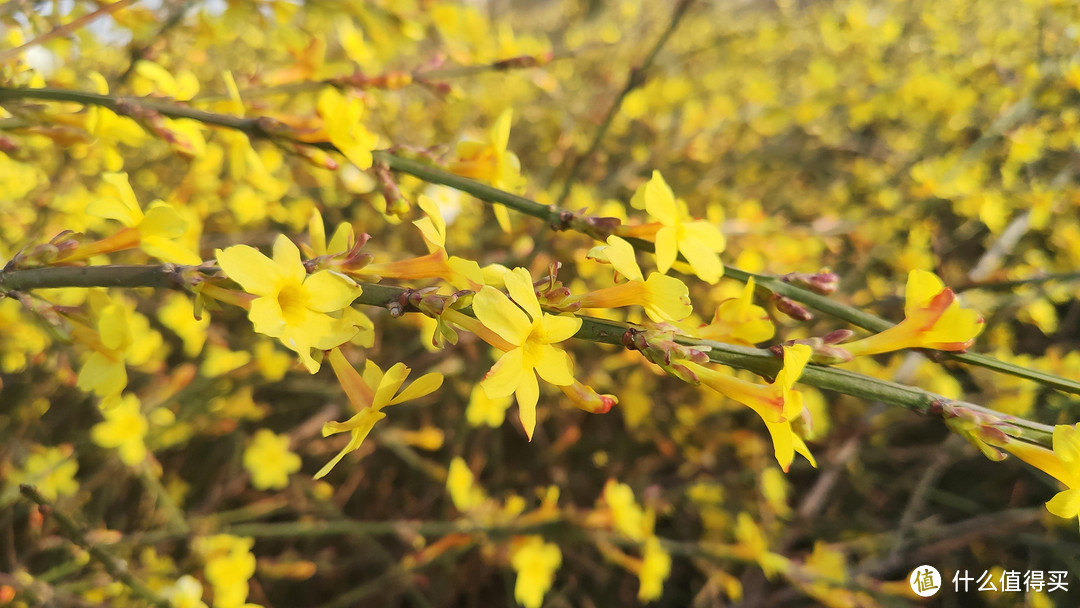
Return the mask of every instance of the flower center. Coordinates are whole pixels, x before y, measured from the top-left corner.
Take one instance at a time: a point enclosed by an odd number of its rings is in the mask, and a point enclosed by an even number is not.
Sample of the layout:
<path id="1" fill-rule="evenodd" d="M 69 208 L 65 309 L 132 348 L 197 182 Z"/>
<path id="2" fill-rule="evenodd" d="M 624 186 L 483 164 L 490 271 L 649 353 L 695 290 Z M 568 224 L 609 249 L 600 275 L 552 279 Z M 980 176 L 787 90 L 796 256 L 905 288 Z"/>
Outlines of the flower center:
<path id="1" fill-rule="evenodd" d="M 305 315 L 307 306 L 308 296 L 307 292 L 299 285 L 290 285 L 282 288 L 277 297 L 278 303 L 282 312 L 282 316 L 287 325 L 296 325 L 301 323 Z"/>

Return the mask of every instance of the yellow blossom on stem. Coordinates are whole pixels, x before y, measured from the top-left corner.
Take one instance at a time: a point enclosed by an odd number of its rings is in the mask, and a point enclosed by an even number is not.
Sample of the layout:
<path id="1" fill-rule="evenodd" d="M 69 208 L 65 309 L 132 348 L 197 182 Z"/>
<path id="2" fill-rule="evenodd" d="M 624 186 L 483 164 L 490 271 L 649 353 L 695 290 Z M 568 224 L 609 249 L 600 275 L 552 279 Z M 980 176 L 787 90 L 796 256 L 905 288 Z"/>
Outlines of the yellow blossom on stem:
<path id="1" fill-rule="evenodd" d="M 497 188 L 515 193 L 520 190 L 524 182 L 520 174 L 520 161 L 514 153 L 507 150 L 513 112 L 508 108 L 498 118 L 487 133 L 485 138 L 478 140 L 466 140 L 459 143 L 456 149 L 456 159 L 449 164 L 448 169 L 456 174 L 488 183 Z M 496 218 L 503 230 L 509 232 L 511 228 L 509 212 L 503 205 L 493 205 Z"/>
<path id="2" fill-rule="evenodd" d="M 632 490 L 628 485 L 609 479 L 604 487 L 602 496 L 605 503 L 611 511 L 611 515 L 616 528 L 624 535 L 632 540 L 643 541 L 653 533 L 655 515 L 650 511 L 643 510 L 636 501 Z"/>
<path id="3" fill-rule="evenodd" d="M 509 395 L 494 399 L 490 398 L 478 383 L 472 388 L 466 412 L 466 418 L 470 425 L 474 427 L 486 425 L 495 429 L 503 424 L 506 412 L 512 401 Z"/>
<path id="4" fill-rule="evenodd" d="M 129 466 L 136 466 L 145 460 L 147 452 L 144 439 L 148 429 L 148 422 L 141 410 L 141 403 L 135 395 L 130 393 L 121 397 L 114 397 L 111 404 L 102 403 L 105 420 L 91 427 L 91 438 L 98 446 L 117 449 L 120 459 Z"/>
<path id="5" fill-rule="evenodd" d="M 470 512 L 484 504 L 489 500 L 483 489 L 477 485 L 473 474 L 463 459 L 456 456 L 451 462 L 448 471 L 446 485 L 452 501 L 456 509 L 464 513 Z"/>
<path id="6" fill-rule="evenodd" d="M 650 602 L 660 599 L 663 591 L 663 584 L 670 573 L 672 562 L 671 556 L 661 545 L 659 539 L 655 536 L 650 536 L 643 545 L 643 552 L 640 567 L 636 572 L 640 582 L 638 599 L 643 602 Z"/>
<path id="7" fill-rule="evenodd" d="M 284 235 L 279 235 L 273 246 L 273 259 L 268 258 L 257 250 L 247 245 L 239 245 L 216 251 L 217 262 L 228 276 L 241 285 L 246 292 L 258 296 L 250 302 L 249 316 L 256 332 L 280 339 L 285 346 L 295 351 L 311 373 L 316 373 L 321 365 L 311 356 L 311 348 L 325 350 L 338 346 L 351 339 L 357 332 L 355 325 L 343 317 L 336 318 L 330 315 L 345 308 L 363 291 L 351 279 L 335 271 L 323 270 L 308 275 L 301 261 L 298 248 Z"/>
<path id="8" fill-rule="evenodd" d="M 755 284 L 754 278 L 750 276 L 739 297 L 727 300 L 719 304 L 710 323 L 696 330 L 697 337 L 713 341 L 750 346 L 772 338 L 775 333 L 775 329 L 767 311 L 753 303 Z"/>
<path id="9" fill-rule="evenodd" d="M 147 254 L 164 262 L 194 265 L 201 263 L 201 258 L 194 252 L 177 241 L 186 231 L 187 223 L 174 207 L 161 201 L 154 201 L 144 214 L 129 183 L 127 173 L 102 173 L 106 187 L 103 193 L 86 206 L 86 214 L 118 221 L 126 227 L 110 237 L 76 248 L 69 254 L 61 257 L 59 261 L 68 262 L 86 259 L 95 255 L 139 247 Z"/>
<path id="10" fill-rule="evenodd" d="M 778 373 L 774 383 L 766 385 L 746 381 L 724 372 L 691 362 L 685 362 L 686 366 L 697 375 L 701 382 L 724 395 L 753 409 L 765 422 L 773 441 L 776 459 L 785 472 L 789 469 L 795 452 L 802 454 L 816 467 L 815 462 L 804 442 L 791 428 L 791 420 L 803 411 L 803 394 L 793 387 L 812 355 L 812 349 L 806 345 L 784 346 L 784 368 Z"/>
<path id="11" fill-rule="evenodd" d="M 658 268 L 661 273 L 666 273 L 674 263 L 679 253 L 683 255 L 697 276 L 710 284 L 715 284 L 723 274 L 723 267 L 718 254 L 724 250 L 726 243 L 724 235 L 717 226 L 706 220 L 692 220 L 684 201 L 675 199 L 673 192 L 658 171 L 654 171 L 651 180 L 640 189 L 634 199 L 639 199 L 650 216 L 654 217 L 660 222 L 638 226 L 620 226 L 617 233 L 623 236 L 631 236 L 654 241 Z"/>
<path id="12" fill-rule="evenodd" d="M 1080 423 L 1072 425 L 1058 425 L 1054 427 L 1052 442 L 1053 451 L 1017 440 L 1011 440 L 1000 446 L 1030 465 L 1047 473 L 1065 485 L 1066 489 L 1056 494 L 1046 505 L 1047 510 L 1061 518 L 1069 519 L 1080 516 Z"/>
<path id="13" fill-rule="evenodd" d="M 403 363 L 397 363 L 384 373 L 374 362 L 367 360 L 363 375 L 359 374 L 346 359 L 339 349 L 335 348 L 328 354 L 331 365 L 347 397 L 357 413 L 345 422 L 327 422 L 321 431 L 324 437 L 334 434 L 348 431 L 351 435 L 349 442 L 340 452 L 315 475 L 315 480 L 324 477 L 346 454 L 359 448 L 376 423 L 387 415 L 381 411 L 385 407 L 425 396 L 437 390 L 442 385 L 443 377 L 440 373 L 430 373 L 420 377 L 398 394 L 397 392 L 412 370 Z"/>
<path id="14" fill-rule="evenodd" d="M 221 534 L 195 540 L 195 549 L 204 556 L 205 562 L 204 573 L 206 579 L 214 589 L 214 608 L 240 608 L 245 604 L 249 591 L 249 579 L 255 574 L 256 560 L 251 551 L 254 542 L 253 538 Z"/>
<path id="15" fill-rule="evenodd" d="M 771 579 L 776 573 L 784 572 L 790 565 L 788 559 L 783 556 L 769 551 L 767 541 L 762 530 L 747 513 L 738 513 L 735 532 L 740 557 L 756 561 L 767 577 Z"/>
<path id="16" fill-rule="evenodd" d="M 251 474 L 252 484 L 256 489 L 284 489 L 288 484 L 289 475 L 298 471 L 301 466 L 301 458 L 289 449 L 289 436 L 280 436 L 267 429 L 259 429 L 253 438 L 251 443 L 245 450 L 243 456 L 243 466 Z"/>
<path id="17" fill-rule="evenodd" d="M 78 460 L 73 456 L 74 451 L 70 443 L 55 447 L 34 446 L 21 467 L 11 472 L 8 477 L 11 486 L 16 487 L 21 484 L 33 485 L 48 500 L 53 501 L 62 496 L 74 495 L 79 487 L 74 477 L 78 470 Z"/>
<path id="18" fill-rule="evenodd" d="M 515 541 L 515 545 L 512 551 L 511 563 L 517 574 L 515 586 L 515 598 L 518 603 L 526 608 L 538 608 L 542 605 L 544 596 L 553 583 L 555 574 L 561 565 L 562 556 L 558 546 L 552 543 L 545 543 L 541 536 L 530 536 Z"/>
<path id="19" fill-rule="evenodd" d="M 594 248 L 589 257 L 604 259 L 614 266 L 617 271 L 630 280 L 614 286 L 566 298 L 565 303 L 578 305 L 582 308 L 613 308 L 640 304 L 653 322 L 677 321 L 688 317 L 692 312 L 688 288 L 683 282 L 676 278 L 653 272 L 645 281 L 634 256 L 634 250 L 628 242 L 612 234 L 607 240 L 609 246 Z"/>
<path id="20" fill-rule="evenodd" d="M 348 160 L 360 169 L 369 169 L 373 163 L 372 151 L 378 146 L 378 136 L 368 131 L 361 121 L 365 109 L 363 101 L 354 97 L 347 97 L 333 87 L 326 87 L 321 91 L 317 103 L 317 110 L 323 121 L 323 129 L 329 139 Z"/>
<path id="21" fill-rule="evenodd" d="M 939 277 L 929 272 L 915 269 L 909 273 L 905 294 L 905 319 L 900 323 L 882 332 L 841 346 L 853 355 L 869 355 L 909 348 L 926 348 L 950 351 L 962 351 L 971 345 L 975 337 L 983 330 L 984 321 L 976 311 L 961 308 L 954 292 L 945 286 Z"/>
<path id="22" fill-rule="evenodd" d="M 504 283 L 511 297 L 489 286 L 483 287 L 473 300 L 473 309 L 477 319 L 514 348 L 503 354 L 480 383 L 489 397 L 496 398 L 515 394 L 518 403 L 520 420 L 527 436 L 531 441 L 536 421 L 535 407 L 540 396 L 536 375 L 557 386 L 573 384 L 572 365 L 568 354 L 552 345 L 572 337 L 582 325 L 582 320 L 572 316 L 557 316 L 542 312 L 528 270 L 519 267 L 504 275 Z"/>

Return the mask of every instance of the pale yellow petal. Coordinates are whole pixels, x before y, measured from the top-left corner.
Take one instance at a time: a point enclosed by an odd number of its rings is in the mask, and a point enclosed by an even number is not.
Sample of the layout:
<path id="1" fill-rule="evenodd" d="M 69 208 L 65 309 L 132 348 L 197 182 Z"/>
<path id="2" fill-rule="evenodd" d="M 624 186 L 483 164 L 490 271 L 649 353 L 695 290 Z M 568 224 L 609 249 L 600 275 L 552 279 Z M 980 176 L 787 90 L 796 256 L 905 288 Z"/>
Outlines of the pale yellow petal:
<path id="1" fill-rule="evenodd" d="M 536 407 L 539 396 L 539 387 L 536 377 L 531 370 L 520 377 L 520 381 L 515 391 L 519 412 L 519 417 L 527 437 L 531 441 L 534 432 L 536 421 Z"/>
<path id="2" fill-rule="evenodd" d="M 306 271 L 302 263 L 298 247 L 284 234 L 279 234 L 273 245 L 273 261 L 279 267 L 280 275 L 290 282 L 301 283 L 306 275 Z"/>
<path id="3" fill-rule="evenodd" d="M 310 296 L 308 307 L 315 311 L 322 313 L 335 312 L 350 306 L 355 299 L 361 295 L 363 289 L 345 275 L 329 270 L 321 270 L 307 277 L 304 281 L 303 286 Z"/>
<path id="4" fill-rule="evenodd" d="M 442 384 L 444 378 L 442 374 L 438 373 L 429 373 L 417 379 L 408 386 L 399 394 L 391 400 L 390 404 L 394 404 L 419 398 L 427 395 L 437 390 Z"/>
<path id="5" fill-rule="evenodd" d="M 271 296 L 276 296 L 279 284 L 282 278 L 282 274 L 277 264 L 254 248 L 246 245 L 235 245 L 222 250 L 216 250 L 215 254 L 218 264 L 229 278 L 240 284 L 245 291 L 256 295 Z"/>
<path id="6" fill-rule="evenodd" d="M 524 369 L 523 364 L 524 350 L 520 347 L 505 353 L 493 366 L 481 381 L 481 385 L 489 398 L 505 397 L 515 392 L 519 383 L 524 376 L 534 374 L 531 370 Z"/>
<path id="7" fill-rule="evenodd" d="M 273 337 L 281 336 L 286 324 L 276 298 L 272 297 L 261 297 L 253 300 L 250 305 L 248 316 L 253 325 L 256 332 Z"/>
<path id="8" fill-rule="evenodd" d="M 473 309 L 477 319 L 504 339 L 515 345 L 521 345 L 532 330 L 532 324 L 527 315 L 502 292 L 489 286 L 485 286 L 473 297 Z M 505 277 L 510 277 L 512 273 L 507 273 Z"/>
<path id="9" fill-rule="evenodd" d="M 655 253 L 658 270 L 662 273 L 666 273 L 675 261 L 678 252 L 677 231 L 676 227 L 672 226 L 665 226 L 657 231 L 655 238 Z"/>
<path id="10" fill-rule="evenodd" d="M 546 381 L 557 386 L 566 386 L 574 383 L 574 379 L 572 372 L 572 365 L 568 354 L 564 351 L 550 345 L 541 345 L 532 351 L 533 358 L 531 362 L 537 374 Z"/>
<path id="11" fill-rule="evenodd" d="M 532 279 L 527 269 L 521 267 L 517 267 L 503 277 L 505 286 L 511 298 L 526 311 L 533 320 L 539 319 L 541 315 L 541 308 L 538 301 Z"/>
<path id="12" fill-rule="evenodd" d="M 540 327 L 537 328 L 535 339 L 544 344 L 548 344 L 561 342 L 570 338 L 575 335 L 583 323 L 582 319 L 572 315 L 555 315 L 548 313 L 544 313 Z"/>
<path id="13" fill-rule="evenodd" d="M 646 211 L 662 223 L 669 226 L 675 224 L 678 220 L 678 214 L 673 193 L 659 171 L 654 171 L 650 180 L 646 185 L 644 195 Z"/>

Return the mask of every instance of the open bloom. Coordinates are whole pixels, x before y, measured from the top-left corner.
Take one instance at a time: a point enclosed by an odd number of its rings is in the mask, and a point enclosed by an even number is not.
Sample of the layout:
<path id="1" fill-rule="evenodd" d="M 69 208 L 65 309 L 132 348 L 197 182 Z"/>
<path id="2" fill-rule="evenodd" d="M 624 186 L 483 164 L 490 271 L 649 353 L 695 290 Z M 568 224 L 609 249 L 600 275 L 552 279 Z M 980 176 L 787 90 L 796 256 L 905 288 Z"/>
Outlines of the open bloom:
<path id="1" fill-rule="evenodd" d="M 403 363 L 397 363 L 384 373 L 373 361 L 367 360 L 363 375 L 357 372 L 346 360 L 338 348 L 330 351 L 329 358 L 332 367 L 351 404 L 358 412 L 345 422 L 329 422 L 323 425 L 322 433 L 324 437 L 334 434 L 349 431 L 351 435 L 349 442 L 339 453 L 315 475 L 315 480 L 324 477 L 346 454 L 359 448 L 376 423 L 387 415 L 381 411 L 385 407 L 425 396 L 438 389 L 442 385 L 443 377 L 440 373 L 429 373 L 419 378 L 398 394 L 397 392 L 412 370 Z"/>
<path id="2" fill-rule="evenodd" d="M 620 237 L 612 235 L 607 238 L 608 246 L 595 248 L 590 253 L 590 257 L 611 263 L 618 273 L 630 279 L 614 286 L 567 298 L 566 303 L 576 303 L 582 308 L 612 308 L 633 305 L 641 305 L 650 319 L 657 323 L 684 319 L 693 313 L 687 286 L 679 279 L 654 272 L 645 280 L 637 263 L 632 246 Z"/>
<path id="3" fill-rule="evenodd" d="M 515 586 L 515 600 L 526 608 L 539 608 L 543 603 L 544 596 L 553 583 L 555 574 L 561 565 L 562 557 L 558 545 L 544 542 L 541 536 L 529 536 L 516 542 L 512 552 L 511 563 L 517 574 Z"/>
<path id="4" fill-rule="evenodd" d="M 719 304 L 710 323 L 696 330 L 697 337 L 720 342 L 750 346 L 774 337 L 775 329 L 766 310 L 752 303 L 755 286 L 754 278 L 750 277 L 739 297 L 727 300 Z"/>
<path id="5" fill-rule="evenodd" d="M 961 351 L 970 346 L 983 327 L 984 321 L 977 311 L 961 308 L 954 292 L 950 289 L 934 274 L 923 270 L 912 270 L 909 274 L 905 292 L 905 319 L 900 323 L 882 332 L 842 346 L 853 355 L 869 355 L 909 348 L 926 348 L 950 351 Z"/>
<path id="6" fill-rule="evenodd" d="M 345 317 L 336 318 L 329 314 L 341 311 L 361 294 L 362 289 L 346 276 L 330 270 L 322 270 L 308 275 L 301 261 L 299 249 L 284 235 L 279 235 L 273 246 L 273 259 L 268 258 L 257 250 L 247 245 L 239 245 L 216 251 L 218 263 L 228 276 L 242 286 L 245 291 L 258 296 L 250 303 L 249 316 L 256 332 L 280 339 L 285 346 L 295 351 L 311 373 L 317 372 L 321 364 L 311 357 L 311 348 L 327 350 L 350 340 L 357 332 L 356 327 Z"/>
<path id="7" fill-rule="evenodd" d="M 776 459 L 785 472 L 789 469 L 795 452 L 802 454 L 816 466 L 812 456 L 802 439 L 791 429 L 791 420 L 802 412 L 804 395 L 793 387 L 812 355 L 812 350 L 808 345 L 798 344 L 790 347 L 784 346 L 784 368 L 778 373 L 774 383 L 766 385 L 759 384 L 740 379 L 728 373 L 686 361 L 687 367 L 697 375 L 701 382 L 724 395 L 753 409 L 765 422 L 773 441 Z"/>
<path id="8" fill-rule="evenodd" d="M 129 466 L 136 466 L 144 461 L 147 453 L 144 438 L 148 430 L 148 421 L 142 413 L 140 400 L 134 394 L 128 394 L 121 397 L 115 397 L 113 406 L 103 410 L 104 421 L 93 426 L 91 430 L 91 439 L 99 446 L 117 449 L 120 459 Z"/>
<path id="9" fill-rule="evenodd" d="M 1066 489 L 1058 493 L 1046 504 L 1046 508 L 1054 515 L 1067 519 L 1080 516 L 1080 424 L 1055 426 L 1053 434 L 1053 451 L 1019 441 L 1007 441 L 1002 447 L 1030 465 L 1042 470 L 1065 485 Z"/>
<path id="10" fill-rule="evenodd" d="M 333 87 L 326 87 L 320 93 L 317 104 L 317 110 L 323 121 L 323 129 L 329 139 L 348 160 L 360 169 L 369 169 L 373 162 L 372 152 L 378 144 L 378 136 L 368 131 L 361 121 L 365 108 L 361 100 L 351 97 L 347 97 Z"/>
<path id="11" fill-rule="evenodd" d="M 466 140 L 459 143 L 456 149 L 457 160 L 449 164 L 448 169 L 455 174 L 490 183 L 494 187 L 512 192 L 520 190 L 524 181 L 520 174 L 520 162 L 517 156 L 507 149 L 511 127 L 512 111 L 507 109 L 497 119 L 484 138 L 477 140 Z M 494 205 L 493 209 L 497 220 L 504 231 L 511 231 L 509 212 L 503 205 Z"/>
<path id="12" fill-rule="evenodd" d="M 106 186 L 100 196 L 86 206 L 86 211 L 89 215 L 118 221 L 126 227 L 110 237 L 79 247 L 60 259 L 66 262 L 85 259 L 94 255 L 138 247 L 151 256 L 166 262 L 195 265 L 201 263 L 201 259 L 194 251 L 178 241 L 186 232 L 188 224 L 172 205 L 159 201 L 154 201 L 144 214 L 125 173 L 102 173 L 102 180 Z"/>
<path id="13" fill-rule="evenodd" d="M 473 300 L 473 309 L 477 319 L 496 334 L 510 346 L 482 380 L 481 385 L 490 398 L 497 398 L 515 394 L 518 403 L 520 420 L 527 436 L 531 440 L 535 426 L 535 408 L 540 394 L 536 374 L 557 387 L 573 384 L 572 366 L 568 354 L 552 345 L 567 339 L 574 335 L 582 325 L 582 319 L 570 316 L 557 316 L 542 312 L 528 270 L 519 267 L 504 275 L 504 282 L 511 298 L 489 286 L 483 287 Z"/>
<path id="14" fill-rule="evenodd" d="M 723 267 L 718 254 L 724 250 L 726 243 L 724 235 L 717 226 L 705 220 L 692 220 L 684 201 L 675 199 L 673 192 L 658 171 L 654 171 L 651 179 L 634 198 L 642 198 L 645 210 L 660 222 L 638 226 L 624 226 L 619 228 L 619 235 L 651 239 L 655 242 L 656 259 L 659 272 L 666 273 L 671 267 L 680 252 L 700 279 L 714 285 L 723 274 Z"/>

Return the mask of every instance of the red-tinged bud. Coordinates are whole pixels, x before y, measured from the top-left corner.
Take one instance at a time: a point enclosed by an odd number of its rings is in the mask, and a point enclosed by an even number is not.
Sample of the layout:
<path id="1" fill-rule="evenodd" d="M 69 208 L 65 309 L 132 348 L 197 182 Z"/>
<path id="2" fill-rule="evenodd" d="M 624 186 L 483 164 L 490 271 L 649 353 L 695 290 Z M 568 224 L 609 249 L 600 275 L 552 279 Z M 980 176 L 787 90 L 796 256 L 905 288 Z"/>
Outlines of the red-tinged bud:
<path id="1" fill-rule="evenodd" d="M 784 357 L 784 346 L 788 347 L 798 344 L 802 344 L 812 347 L 811 362 L 824 365 L 834 365 L 851 361 L 853 357 L 851 353 L 840 347 L 834 346 L 828 341 L 837 339 L 833 334 L 841 334 L 841 339 L 847 339 L 845 334 L 851 334 L 850 330 L 838 330 L 823 337 L 816 337 L 787 341 L 781 344 L 772 346 L 768 350 L 778 357 Z"/>
<path id="2" fill-rule="evenodd" d="M 813 274 L 805 273 L 791 273 L 778 277 L 783 281 L 802 287 L 806 288 L 823 295 L 828 295 L 835 292 L 839 285 L 839 276 L 831 271 L 823 270 Z"/>
<path id="3" fill-rule="evenodd" d="M 600 414 L 607 413 L 612 407 L 618 403 L 618 399 L 613 395 L 608 394 L 600 395 L 594 389 L 575 380 L 573 384 L 559 387 L 562 391 L 571 401 L 575 406 L 587 412 Z"/>
<path id="4" fill-rule="evenodd" d="M 13 152 L 17 150 L 19 146 L 12 140 L 6 137 L 0 136 L 0 152 L 9 153 Z"/>
<path id="5" fill-rule="evenodd" d="M 593 238 L 600 241 L 606 241 L 608 237 L 616 233 L 617 229 L 621 226 L 621 220 L 614 217 L 584 216 L 579 211 L 569 222 L 567 228 L 584 233 Z"/>
<path id="6" fill-rule="evenodd" d="M 798 321 L 806 322 L 813 319 L 813 315 L 805 307 L 791 299 L 779 294 L 773 293 L 772 299 L 777 309 L 784 314 Z"/>
<path id="7" fill-rule="evenodd" d="M 831 332 L 822 337 L 822 341 L 826 344 L 838 344 L 844 342 L 854 335 L 853 330 L 843 329 L 839 329 Z"/>
<path id="8" fill-rule="evenodd" d="M 325 151 L 312 146 L 300 144 L 293 144 L 293 149 L 295 153 L 308 163 L 316 167 L 333 171 L 339 169 L 339 164 Z"/>

